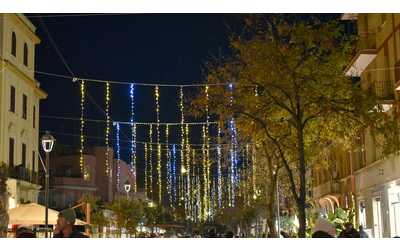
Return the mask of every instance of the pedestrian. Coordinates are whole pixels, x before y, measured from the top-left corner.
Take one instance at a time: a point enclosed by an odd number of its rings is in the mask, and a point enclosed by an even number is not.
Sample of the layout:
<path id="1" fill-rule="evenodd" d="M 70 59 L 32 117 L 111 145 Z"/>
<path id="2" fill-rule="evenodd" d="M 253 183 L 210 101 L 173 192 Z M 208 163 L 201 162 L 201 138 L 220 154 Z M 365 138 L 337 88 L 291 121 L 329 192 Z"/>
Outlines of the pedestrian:
<path id="1" fill-rule="evenodd" d="M 226 231 L 225 238 L 234 238 L 234 233 L 232 231 L 228 231 L 227 233 Z"/>
<path id="2" fill-rule="evenodd" d="M 325 219 L 321 218 L 317 220 L 314 227 L 312 235 L 312 238 L 335 238 L 336 234 L 336 230 L 334 226 L 328 221 Z"/>
<path id="3" fill-rule="evenodd" d="M 36 238 L 36 236 L 34 232 L 32 230 L 25 226 L 20 226 L 16 231 L 16 238 Z"/>
<path id="4" fill-rule="evenodd" d="M 361 226 L 360 224 L 359 229 L 360 238 L 369 238 L 369 235 L 368 234 L 364 229 L 362 225 Z"/>
<path id="5" fill-rule="evenodd" d="M 290 238 L 290 235 L 284 231 L 282 230 L 281 229 L 280 234 L 281 234 L 283 238 Z"/>
<path id="6" fill-rule="evenodd" d="M 342 231 L 339 236 L 339 238 L 360 238 L 360 235 L 358 231 L 356 230 L 351 222 L 346 222 L 344 225 L 345 228 Z"/>
<path id="7" fill-rule="evenodd" d="M 54 232 L 54 238 L 89 238 L 77 230 L 74 226 L 76 219 L 76 215 L 73 209 L 68 208 L 61 211 L 58 215 L 57 223 Z"/>

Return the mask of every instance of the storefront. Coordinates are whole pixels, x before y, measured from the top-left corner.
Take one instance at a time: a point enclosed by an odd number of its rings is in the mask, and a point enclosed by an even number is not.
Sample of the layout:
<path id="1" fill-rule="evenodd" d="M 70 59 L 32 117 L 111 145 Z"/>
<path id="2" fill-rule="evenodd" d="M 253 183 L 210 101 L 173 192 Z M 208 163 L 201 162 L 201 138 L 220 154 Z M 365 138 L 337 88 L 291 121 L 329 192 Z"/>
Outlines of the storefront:
<path id="1" fill-rule="evenodd" d="M 370 232 L 370 237 L 379 238 L 386 237 L 384 238 L 400 236 L 400 156 L 395 155 L 376 162 L 364 168 L 359 170 L 355 173 L 356 185 L 357 215 L 359 225 L 362 225 L 366 230 Z"/>

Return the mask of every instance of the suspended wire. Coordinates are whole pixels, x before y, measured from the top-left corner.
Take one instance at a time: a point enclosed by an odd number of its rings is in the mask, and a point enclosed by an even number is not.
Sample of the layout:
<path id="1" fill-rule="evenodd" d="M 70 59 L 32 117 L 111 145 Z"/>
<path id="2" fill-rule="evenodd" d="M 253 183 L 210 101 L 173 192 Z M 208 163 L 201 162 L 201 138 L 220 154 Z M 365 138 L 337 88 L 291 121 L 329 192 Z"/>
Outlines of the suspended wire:
<path id="1" fill-rule="evenodd" d="M 179 122 L 134 122 L 118 121 L 112 120 L 113 124 L 117 123 L 127 125 L 135 125 L 133 124 L 140 125 L 152 125 L 179 126 L 183 123 Z M 41 118 L 50 119 L 68 120 L 75 121 L 79 121 L 80 119 L 81 118 L 70 117 L 54 116 L 42 115 Z M 106 120 L 96 119 L 83 119 L 87 122 L 91 122 L 106 123 Z M 184 122 L 183 124 L 186 125 L 202 125 L 207 123 L 205 122 Z M 207 122 L 210 124 L 219 124 L 217 123 L 219 122 L 216 121 L 212 122 Z"/>
<path id="2" fill-rule="evenodd" d="M 170 83 L 164 82 L 166 83 L 150 83 L 131 81 L 125 81 L 109 80 L 95 79 L 79 77 L 69 76 L 55 73 L 51 73 L 40 71 L 34 70 L 38 74 L 61 78 L 68 79 L 74 82 L 76 81 L 80 81 L 82 80 L 89 83 L 95 83 L 104 84 L 107 82 L 111 84 L 131 85 L 134 82 L 134 84 L 138 86 L 142 86 L 155 87 L 155 86 L 162 87 L 174 87 L 178 88 L 183 87 L 203 87 L 207 85 L 208 86 L 226 86 L 233 83 L 215 83 L 205 84 L 193 82 L 194 83 L 181 83 L 183 84 Z M 255 86 L 257 85 L 251 84 L 247 84 L 244 86 Z"/>
<path id="3" fill-rule="evenodd" d="M 42 27 L 48 37 L 51 44 L 55 50 L 57 54 L 70 74 L 73 78 L 75 75 L 72 70 L 67 63 L 64 57 L 58 47 L 51 35 L 46 25 L 41 17 L 39 17 L 39 20 Z"/>

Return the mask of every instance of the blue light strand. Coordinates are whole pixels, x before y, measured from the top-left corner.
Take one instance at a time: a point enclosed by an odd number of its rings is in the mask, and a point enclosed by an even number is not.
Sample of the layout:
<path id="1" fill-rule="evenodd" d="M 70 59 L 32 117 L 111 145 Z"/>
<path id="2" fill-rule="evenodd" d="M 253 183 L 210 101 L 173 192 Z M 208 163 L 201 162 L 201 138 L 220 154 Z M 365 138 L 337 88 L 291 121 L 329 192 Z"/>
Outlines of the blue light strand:
<path id="1" fill-rule="evenodd" d="M 172 189 L 173 187 L 172 198 L 173 204 L 176 205 L 177 199 L 177 179 L 176 162 L 176 146 L 177 145 L 173 144 L 172 149 Z"/>
<path id="2" fill-rule="evenodd" d="M 237 162 L 238 164 L 237 155 L 237 147 L 238 147 L 236 127 L 235 121 L 233 116 L 232 116 L 229 122 L 229 127 L 231 138 L 230 160 L 230 186 L 231 190 L 230 195 L 230 206 L 234 207 L 235 205 L 235 190 L 238 184 L 237 171 Z M 233 84 L 231 83 L 227 86 L 229 86 L 230 96 L 230 104 L 232 107 L 233 103 Z"/>

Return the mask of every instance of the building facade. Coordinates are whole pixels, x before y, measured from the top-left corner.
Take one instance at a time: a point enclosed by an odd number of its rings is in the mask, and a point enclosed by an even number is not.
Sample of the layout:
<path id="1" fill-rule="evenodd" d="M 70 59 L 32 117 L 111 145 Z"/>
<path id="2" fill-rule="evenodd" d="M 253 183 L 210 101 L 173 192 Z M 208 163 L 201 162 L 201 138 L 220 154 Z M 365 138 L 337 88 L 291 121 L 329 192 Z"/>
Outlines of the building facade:
<path id="1" fill-rule="evenodd" d="M 360 77 L 362 88 L 372 92 L 377 96 L 384 111 L 390 114 L 396 111 L 398 96 L 396 89 L 400 82 L 400 14 L 357 14 L 356 19 L 360 44 L 358 52 L 349 65 L 346 74 L 351 76 Z M 370 132 L 366 131 L 362 136 L 365 165 L 355 171 L 355 180 L 358 222 L 371 231 L 374 237 L 389 237 L 400 236 L 400 154 L 383 155 L 379 141 L 374 140 Z"/>
<path id="2" fill-rule="evenodd" d="M 85 168 L 89 174 L 89 178 L 84 179 L 80 169 L 79 163 L 80 155 L 75 153 L 60 154 L 56 152 L 52 155 L 51 162 L 51 172 L 52 180 L 50 184 L 51 191 L 50 194 L 50 206 L 56 209 L 63 209 L 67 207 L 73 207 L 79 203 L 84 195 L 94 195 L 100 197 L 103 202 L 111 202 L 117 196 L 126 195 L 124 185 L 127 181 L 131 186 L 129 194 L 132 197 L 140 197 L 140 193 L 134 191 L 134 186 L 136 181 L 130 169 L 130 166 L 122 160 L 113 159 L 114 155 L 113 150 L 109 147 L 109 161 L 111 165 L 111 178 L 106 173 L 105 159 L 106 147 L 90 147 L 85 150 L 84 159 Z"/>
<path id="3" fill-rule="evenodd" d="M 400 154 L 384 155 L 380 140 L 373 137 L 371 131 L 365 130 L 355 141 L 355 147 L 349 150 L 334 148 L 331 153 L 332 157 L 328 168 L 315 169 L 313 175 L 313 197 L 318 204 L 321 211 L 333 210 L 337 207 L 348 208 L 354 208 L 357 224 L 362 225 L 371 233 L 371 237 L 375 238 L 400 236 Z M 384 112 L 390 115 L 397 111 L 400 86 L 400 14 L 343 14 L 342 19 L 352 22 L 357 26 L 357 33 L 359 40 L 357 50 L 345 71 L 346 76 L 357 78 L 361 83 L 361 88 L 376 96 Z"/>
<path id="4" fill-rule="evenodd" d="M 38 174 L 39 162 L 38 158 L 39 142 L 39 106 L 40 100 L 45 99 L 47 95 L 44 91 L 40 89 L 40 84 L 36 81 L 34 76 L 35 68 L 35 47 L 40 41 L 35 32 L 36 28 L 23 14 L 0 14 L 0 78 L 1 82 L 0 89 L 0 146 L 0 162 L 9 167 L 10 177 L 7 182 L 9 197 L 9 208 L 12 208 L 23 202 L 37 202 L 40 185 L 38 185 Z"/>

